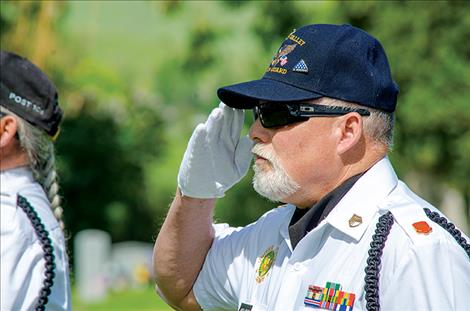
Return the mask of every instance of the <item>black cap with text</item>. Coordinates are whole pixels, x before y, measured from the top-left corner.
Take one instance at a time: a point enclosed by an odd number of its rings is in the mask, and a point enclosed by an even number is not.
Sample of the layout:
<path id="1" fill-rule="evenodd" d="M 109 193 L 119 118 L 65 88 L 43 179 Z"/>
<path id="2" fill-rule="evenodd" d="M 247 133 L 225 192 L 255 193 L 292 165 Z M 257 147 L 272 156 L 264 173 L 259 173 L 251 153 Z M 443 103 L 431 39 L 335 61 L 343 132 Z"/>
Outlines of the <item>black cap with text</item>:
<path id="1" fill-rule="evenodd" d="M 0 59 L 0 105 L 8 109 L 35 126 L 45 131 L 49 136 L 53 137 L 57 135 L 59 131 L 59 126 L 63 113 L 58 103 L 58 94 L 55 86 L 41 70 L 27 59 L 13 53 L 1 50 Z"/>

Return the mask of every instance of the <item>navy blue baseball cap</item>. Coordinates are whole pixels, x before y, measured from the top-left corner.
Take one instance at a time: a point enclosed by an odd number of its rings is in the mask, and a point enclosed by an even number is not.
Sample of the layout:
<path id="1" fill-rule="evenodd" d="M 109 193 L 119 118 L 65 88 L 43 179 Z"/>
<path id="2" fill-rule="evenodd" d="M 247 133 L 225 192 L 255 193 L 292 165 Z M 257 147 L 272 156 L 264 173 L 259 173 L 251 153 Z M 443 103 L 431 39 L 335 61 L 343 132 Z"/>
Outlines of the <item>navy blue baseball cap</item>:
<path id="1" fill-rule="evenodd" d="M 395 111 L 399 87 L 392 79 L 389 64 L 384 50 L 379 41 L 361 29 L 348 25 L 315 24 L 302 27 L 289 34 L 269 65 L 262 79 L 231 85 L 218 89 L 217 94 L 220 100 L 231 107 L 241 109 L 251 109 L 261 101 L 283 102 L 302 101 L 326 97 L 338 99 L 389 112 Z"/>

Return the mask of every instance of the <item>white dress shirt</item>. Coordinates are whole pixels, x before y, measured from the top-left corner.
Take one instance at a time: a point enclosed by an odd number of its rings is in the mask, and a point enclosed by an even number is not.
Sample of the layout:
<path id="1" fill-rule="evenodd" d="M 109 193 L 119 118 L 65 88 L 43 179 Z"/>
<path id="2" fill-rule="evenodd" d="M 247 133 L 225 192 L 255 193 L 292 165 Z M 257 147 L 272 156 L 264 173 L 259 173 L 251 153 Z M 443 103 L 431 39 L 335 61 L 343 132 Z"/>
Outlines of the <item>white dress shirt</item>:
<path id="1" fill-rule="evenodd" d="M 422 208 L 438 211 L 428 203 L 418 197 L 398 179 L 388 159 L 384 158 L 363 175 L 323 221 L 303 238 L 293 250 L 289 239 L 288 228 L 295 206 L 287 205 L 269 211 L 254 223 L 242 228 L 232 228 L 227 225 L 215 225 L 216 237 L 194 286 L 193 290 L 198 302 L 204 310 L 266 310 L 275 311 L 319 309 L 308 303 L 314 287 L 323 289 L 337 285 L 336 295 L 343 295 L 342 306 L 323 305 L 323 309 L 346 310 L 366 310 L 364 271 L 372 239 L 379 217 L 390 211 L 394 219 L 394 223 L 386 241 L 381 260 L 379 286 L 380 306 L 382 310 L 470 310 L 470 257 L 448 232 L 427 217 Z M 423 221 L 431 228 L 420 233 L 413 225 Z M 273 264 L 268 266 L 272 258 Z"/>
<path id="2" fill-rule="evenodd" d="M 50 208 L 49 202 L 42 188 L 33 178 L 31 171 L 25 167 L 0 171 L 1 199 L 0 203 L 1 217 L 1 288 L 0 306 L 2 311 L 14 311 L 33 310 L 40 291 L 43 286 L 45 267 L 44 253 L 30 220 L 21 208 L 17 206 L 17 196 L 20 195 L 26 198 L 37 213 L 49 234 L 54 253 L 55 275 L 52 288 L 46 306 L 46 310 L 71 310 L 71 295 L 69 277 L 69 270 L 64 237 L 61 229 Z"/>

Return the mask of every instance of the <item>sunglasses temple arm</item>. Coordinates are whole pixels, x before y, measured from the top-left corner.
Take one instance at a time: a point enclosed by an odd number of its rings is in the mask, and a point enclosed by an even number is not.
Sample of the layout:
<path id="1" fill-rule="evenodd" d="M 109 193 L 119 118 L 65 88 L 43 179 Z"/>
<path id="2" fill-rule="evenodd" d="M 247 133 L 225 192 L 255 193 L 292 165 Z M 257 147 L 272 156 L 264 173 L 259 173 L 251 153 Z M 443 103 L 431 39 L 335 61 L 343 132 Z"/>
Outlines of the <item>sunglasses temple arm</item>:
<path id="1" fill-rule="evenodd" d="M 307 116 L 305 117 L 312 116 L 337 116 L 344 115 L 348 113 L 355 112 L 359 113 L 362 116 L 369 116 L 371 112 L 366 109 L 356 108 L 358 109 L 341 108 L 329 107 L 324 109 L 320 109 L 316 108 L 313 112 L 304 111 L 299 114 L 299 116 Z"/>

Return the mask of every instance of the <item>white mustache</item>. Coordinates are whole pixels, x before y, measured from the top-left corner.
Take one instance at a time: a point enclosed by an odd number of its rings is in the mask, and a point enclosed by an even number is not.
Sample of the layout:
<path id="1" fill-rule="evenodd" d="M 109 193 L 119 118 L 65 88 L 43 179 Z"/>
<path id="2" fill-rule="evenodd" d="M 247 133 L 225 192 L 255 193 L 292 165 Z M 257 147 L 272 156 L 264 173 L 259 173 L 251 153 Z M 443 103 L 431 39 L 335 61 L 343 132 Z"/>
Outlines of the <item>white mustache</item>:
<path id="1" fill-rule="evenodd" d="M 276 158 L 272 151 L 267 148 L 266 145 L 265 145 L 258 143 L 259 144 L 255 144 L 252 149 L 252 153 L 256 155 L 266 159 L 271 162 L 276 162 L 277 159 Z"/>

